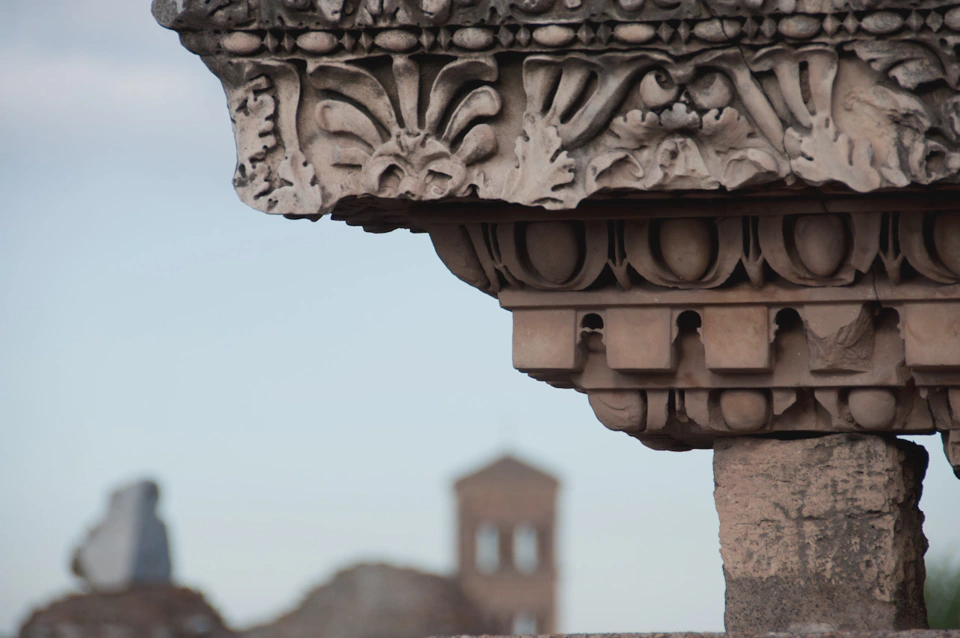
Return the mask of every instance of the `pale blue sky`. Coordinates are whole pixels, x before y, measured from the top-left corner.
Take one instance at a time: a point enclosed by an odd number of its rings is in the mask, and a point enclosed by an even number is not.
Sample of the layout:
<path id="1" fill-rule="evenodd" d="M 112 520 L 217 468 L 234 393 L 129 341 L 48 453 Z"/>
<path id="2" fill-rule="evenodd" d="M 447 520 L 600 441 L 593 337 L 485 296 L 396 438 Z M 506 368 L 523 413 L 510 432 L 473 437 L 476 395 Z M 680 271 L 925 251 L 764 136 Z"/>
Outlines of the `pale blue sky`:
<path id="1" fill-rule="evenodd" d="M 75 586 L 66 566 L 73 546 L 104 509 L 107 489 L 135 477 L 152 475 L 162 483 L 162 511 L 171 532 L 176 578 L 203 591 L 235 626 L 266 619 L 292 605 L 307 588 L 355 560 L 380 558 L 444 572 L 453 566 L 451 478 L 499 453 L 506 446 L 561 475 L 561 620 L 563 631 L 721 630 L 723 597 L 710 453 L 662 454 L 606 430 L 595 420 L 584 396 L 530 380 L 510 367 L 510 313 L 445 271 L 426 238 L 400 231 L 379 237 L 326 220 L 315 224 L 270 217 L 243 207 L 230 188 L 235 155 L 224 100 L 218 81 L 150 17 L 148 0 L 0 0 L 0 432 L 0 633 L 13 632 L 28 612 Z M 935 438 L 928 439 L 932 460 L 922 503 L 933 556 L 959 546 L 960 491 Z"/>

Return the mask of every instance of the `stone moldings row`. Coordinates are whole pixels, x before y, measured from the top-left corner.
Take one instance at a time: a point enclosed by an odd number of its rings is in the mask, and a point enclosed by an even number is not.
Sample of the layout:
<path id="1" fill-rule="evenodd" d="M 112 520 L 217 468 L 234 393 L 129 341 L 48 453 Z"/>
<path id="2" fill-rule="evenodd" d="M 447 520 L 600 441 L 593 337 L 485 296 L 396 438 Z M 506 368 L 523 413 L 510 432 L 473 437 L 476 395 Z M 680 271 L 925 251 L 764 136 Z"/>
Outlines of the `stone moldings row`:
<path id="1" fill-rule="evenodd" d="M 263 29 L 184 33 L 184 45 L 199 54 L 225 53 L 241 57 L 292 54 L 350 57 L 358 54 L 444 52 L 461 53 L 510 50 L 547 52 L 560 48 L 583 50 L 618 50 L 638 45 L 681 48 L 686 53 L 723 44 L 769 45 L 778 39 L 827 41 L 835 45 L 856 41 L 874 35 L 905 37 L 938 46 L 938 38 L 955 38 L 960 29 L 960 10 L 945 12 L 874 12 L 858 18 L 856 13 L 818 15 L 715 18 L 696 20 L 643 22 L 600 21 L 595 18 L 575 23 L 504 24 L 499 26 L 439 26 L 387 28 L 362 25 L 344 30 Z"/>
<path id="2" fill-rule="evenodd" d="M 590 404 L 600 420 L 607 428 L 650 439 L 655 447 L 658 441 L 694 445 L 719 437 L 768 432 L 865 432 L 888 431 L 903 433 L 929 433 L 935 428 L 926 401 L 909 389 L 871 388 L 815 389 L 767 389 L 677 390 L 672 392 L 635 390 L 596 390 L 588 393 Z"/>
<path id="3" fill-rule="evenodd" d="M 938 419 L 931 421 L 931 410 L 936 403 L 945 401 L 946 394 L 956 392 L 956 388 L 932 390 L 925 399 L 918 391 L 883 388 L 847 388 L 839 391 L 834 389 L 766 390 L 753 389 L 652 391 L 634 390 L 596 390 L 588 393 L 589 402 L 597 417 L 608 429 L 628 434 L 653 449 L 678 451 L 712 447 L 717 439 L 746 435 L 798 433 L 865 433 L 930 434 L 935 428 L 940 432 L 947 458 L 960 479 L 960 427 Z"/>
<path id="4" fill-rule="evenodd" d="M 587 21 L 671 21 L 675 22 L 719 18 L 749 20 L 755 25 L 747 31 L 760 30 L 767 38 L 779 34 L 792 38 L 812 37 L 822 29 L 830 36 L 842 29 L 852 32 L 860 28 L 875 35 L 895 33 L 904 27 L 918 32 L 924 25 L 937 32 L 944 24 L 953 29 L 960 23 L 960 15 L 949 0 L 929 0 L 905 4 L 896 0 L 154 0 L 153 13 L 162 25 L 176 29 L 304 29 L 326 27 L 352 28 L 366 26 L 498 25 L 550 21 L 566 24 Z"/>
<path id="5" fill-rule="evenodd" d="M 839 289 L 834 300 L 792 289 L 768 289 L 752 296 L 731 291 L 693 295 L 681 290 L 641 296 L 630 292 L 578 293 L 576 308 L 567 307 L 557 293 L 502 293 L 500 302 L 514 313 L 514 365 L 523 372 L 557 387 L 576 389 L 587 394 L 598 419 L 611 429 L 628 433 L 651 446 L 669 449 L 711 446 L 715 438 L 753 433 L 875 432 L 928 433 L 943 431 L 948 458 L 960 468 L 957 446 L 960 433 L 960 361 L 960 294 L 949 300 L 914 302 L 885 291 L 882 300 L 855 301 L 870 294 L 870 284 Z"/>
<path id="6" fill-rule="evenodd" d="M 661 218 L 608 221 L 604 220 L 438 224 L 428 228 L 438 255 L 457 277 L 492 295 L 504 290 L 579 291 L 614 286 L 626 290 L 650 284 L 675 289 L 708 289 L 748 282 L 758 289 L 770 282 L 806 286 L 846 286 L 872 272 L 897 286 L 906 273 L 910 280 L 954 284 L 960 282 L 960 212 L 947 211 L 936 213 L 877 213 Z"/>

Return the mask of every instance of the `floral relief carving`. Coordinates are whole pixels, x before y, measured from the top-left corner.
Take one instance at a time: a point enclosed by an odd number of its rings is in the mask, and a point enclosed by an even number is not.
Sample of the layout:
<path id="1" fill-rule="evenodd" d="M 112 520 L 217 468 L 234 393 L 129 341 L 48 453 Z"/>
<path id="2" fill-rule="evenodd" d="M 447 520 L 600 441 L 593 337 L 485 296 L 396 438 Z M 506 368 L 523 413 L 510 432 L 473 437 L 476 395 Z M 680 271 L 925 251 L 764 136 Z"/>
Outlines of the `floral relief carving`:
<path id="1" fill-rule="evenodd" d="M 311 215 L 318 214 L 322 207 L 322 197 L 314 169 L 307 161 L 300 147 L 296 123 L 297 99 L 299 95 L 299 77 L 293 65 L 281 63 L 240 63 L 227 66 L 221 70 L 236 138 L 238 161 L 233 183 L 242 200 L 253 208 L 269 213 Z"/>
<path id="2" fill-rule="evenodd" d="M 502 105 L 499 93 L 487 83 L 461 95 L 459 90 L 471 82 L 489 83 L 497 78 L 497 65 L 490 59 L 459 60 L 444 66 L 436 76 L 422 110 L 420 102 L 420 67 L 412 58 L 395 57 L 391 71 L 398 90 L 398 106 L 395 110 L 386 88 L 367 70 L 345 63 L 323 62 L 310 66 L 309 75 L 313 87 L 332 96 L 320 100 L 315 111 L 317 126 L 338 138 L 333 153 L 334 165 L 357 168 L 356 182 L 347 185 L 348 189 L 376 196 L 421 201 L 464 195 L 480 179 L 474 166 L 497 151 L 497 141 L 493 126 L 479 121 L 498 115 Z"/>
<path id="3" fill-rule="evenodd" d="M 379 67 L 333 59 L 312 59 L 304 66 L 267 59 L 207 61 L 223 78 L 236 124 L 239 156 L 237 186 L 244 200 L 261 210 L 312 217 L 333 210 L 344 197 L 373 196 L 386 200 L 426 201 L 472 196 L 552 209 L 574 208 L 584 199 L 610 192 L 649 191 L 742 190 L 770 183 L 824 185 L 836 182 L 860 192 L 956 179 L 960 169 L 960 98 L 941 86 L 933 96 L 916 95 L 892 80 L 881 82 L 867 61 L 839 57 L 835 50 L 817 44 L 797 49 L 778 45 L 744 58 L 739 49 L 712 50 L 681 61 L 658 51 L 627 54 L 530 56 L 522 63 L 523 112 L 519 114 L 515 87 L 507 86 L 492 55 L 431 60 L 401 55 L 383 57 Z M 300 139 L 322 145 L 320 153 L 302 148 Z M 505 110 L 503 95 L 513 96 L 511 108 Z"/>
<path id="4" fill-rule="evenodd" d="M 532 56 L 523 63 L 526 106 L 515 166 L 508 173 L 501 199 L 549 208 L 568 208 L 601 190 L 733 190 L 782 180 L 789 184 L 798 179 L 817 187 L 836 181 L 862 193 L 885 187 L 956 179 L 960 166 L 957 148 L 956 101 L 941 104 L 942 115 L 933 113 L 926 102 L 899 85 L 878 83 L 871 69 L 864 73 L 856 60 L 841 60 L 835 50 L 819 44 L 796 49 L 777 45 L 751 55 L 748 62 L 737 49 L 716 50 L 680 62 L 662 53 L 610 54 L 588 58 L 578 53 L 562 57 Z M 910 58 L 900 63 L 914 69 Z"/>
<path id="5" fill-rule="evenodd" d="M 771 107 L 745 76 L 743 61 L 738 52 L 726 51 L 705 55 L 684 65 L 672 65 L 645 73 L 639 85 L 639 95 L 643 106 L 614 119 L 609 127 L 606 145 L 612 149 L 597 156 L 587 168 L 587 194 L 603 188 L 636 188 L 651 190 L 738 188 L 785 177 L 790 169 L 780 146 L 781 128 L 773 124 L 771 141 L 752 120 L 776 122 Z"/>
<path id="6" fill-rule="evenodd" d="M 878 188 L 882 182 L 880 174 L 873 166 L 873 147 L 868 139 L 853 139 L 837 129 L 833 109 L 833 87 L 837 72 L 837 55 L 832 49 L 816 46 L 793 51 L 779 46 L 759 53 L 752 59 L 752 67 L 758 71 L 774 71 L 783 100 L 796 124 L 785 131 L 784 145 L 791 160 L 791 168 L 799 177 L 816 186 L 835 180 L 841 181 L 855 190 L 863 192 Z M 805 99 L 803 81 L 800 70 L 801 63 L 807 66 L 806 83 L 810 98 Z"/>
<path id="7" fill-rule="evenodd" d="M 702 115 L 681 102 L 677 102 L 660 114 L 635 110 L 612 121 L 609 134 L 616 138 L 614 149 L 599 156 L 588 166 L 587 193 L 591 194 L 602 188 L 642 188 L 646 190 L 715 189 L 721 186 L 731 189 L 786 176 L 786 164 L 770 145 L 757 136 L 751 124 L 733 108 L 713 109 Z"/>
<path id="8" fill-rule="evenodd" d="M 517 139 L 515 150 L 518 161 L 506 178 L 502 192 L 503 199 L 529 206 L 543 206 L 547 208 L 571 208 L 577 204 L 573 191 L 568 188 L 574 181 L 576 164 L 565 151 L 556 126 L 545 125 L 530 115 L 524 115 L 522 133 Z"/>
<path id="9" fill-rule="evenodd" d="M 960 182 L 960 68 L 955 51 L 960 44 L 960 9 L 954 0 L 938 0 L 916 10 L 883 0 L 868 3 L 798 0 L 771 5 L 750 0 L 564 0 L 214 0 L 154 0 L 154 13 L 163 25 L 182 30 L 182 41 L 220 75 L 231 97 L 240 154 L 236 184 L 244 200 L 269 211 L 312 218 L 347 206 L 360 211 L 367 203 L 407 211 L 409 202 L 477 198 L 558 210 L 576 208 L 582 201 L 663 191 L 757 192 L 761 188 L 844 188 L 854 192 Z M 753 261 L 746 267 L 753 282 L 764 278 L 763 264 Z M 238 69 L 254 69 L 240 80 Z"/>
<path id="10" fill-rule="evenodd" d="M 523 115 L 523 132 L 516 145 L 517 164 L 508 171 L 502 195 L 503 199 L 527 205 L 540 205 L 546 208 L 571 208 L 583 197 L 581 184 L 574 184 L 577 164 L 567 152 L 580 148 L 598 134 L 631 87 L 629 83 L 638 71 L 664 56 L 613 56 L 592 60 L 580 54 L 564 57 L 532 56 L 523 62 L 523 85 L 526 98 L 526 109 Z"/>

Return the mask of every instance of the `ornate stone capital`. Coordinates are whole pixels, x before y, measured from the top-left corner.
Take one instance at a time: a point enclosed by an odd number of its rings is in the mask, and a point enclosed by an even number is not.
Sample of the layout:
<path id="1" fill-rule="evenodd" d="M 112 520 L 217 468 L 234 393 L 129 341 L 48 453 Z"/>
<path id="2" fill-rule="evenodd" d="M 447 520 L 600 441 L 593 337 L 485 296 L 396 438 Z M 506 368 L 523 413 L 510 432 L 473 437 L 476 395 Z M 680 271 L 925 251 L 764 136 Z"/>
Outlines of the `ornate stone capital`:
<path id="1" fill-rule="evenodd" d="M 798 432 L 880 432 L 929 433 L 942 429 L 950 461 L 958 467 L 957 442 L 960 426 L 960 252 L 960 216 L 955 212 L 888 211 L 781 214 L 760 208 L 763 214 L 712 216 L 702 210 L 698 216 L 571 220 L 435 224 L 429 227 L 438 255 L 459 278 L 497 297 L 514 315 L 514 366 L 535 378 L 586 393 L 599 419 L 611 429 L 626 432 L 657 448 L 710 447 L 717 438 L 747 434 Z"/>
<path id="2" fill-rule="evenodd" d="M 709 447 L 716 439 L 748 433 L 943 432 L 948 458 L 960 469 L 960 155 L 960 1 L 862 0 L 153 0 L 159 23 L 174 30 L 223 82 L 239 148 L 235 185 L 243 201 L 264 212 L 314 219 L 327 214 L 375 232 L 404 228 L 429 232 L 441 259 L 457 277 L 499 299 L 514 315 L 514 363 L 519 370 L 555 385 L 585 392 L 602 423 L 659 448 Z"/>

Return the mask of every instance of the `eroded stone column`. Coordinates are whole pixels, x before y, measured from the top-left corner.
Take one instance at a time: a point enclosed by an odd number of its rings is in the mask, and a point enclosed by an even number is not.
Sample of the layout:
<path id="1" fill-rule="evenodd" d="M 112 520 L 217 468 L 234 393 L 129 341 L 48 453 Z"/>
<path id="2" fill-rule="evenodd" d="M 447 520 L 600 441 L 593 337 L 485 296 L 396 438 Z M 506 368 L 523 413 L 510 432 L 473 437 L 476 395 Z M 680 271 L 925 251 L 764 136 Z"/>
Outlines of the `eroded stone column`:
<path id="1" fill-rule="evenodd" d="M 720 521 L 720 539 L 726 585 L 726 631 L 778 631 L 812 629 L 853 630 L 897 630 L 927 627 L 923 596 L 925 539 L 922 530 L 923 515 L 918 507 L 928 456 L 923 447 L 894 438 L 874 435 L 839 434 L 813 438 L 783 440 L 746 437 L 718 440 L 714 446 L 715 499 Z"/>

